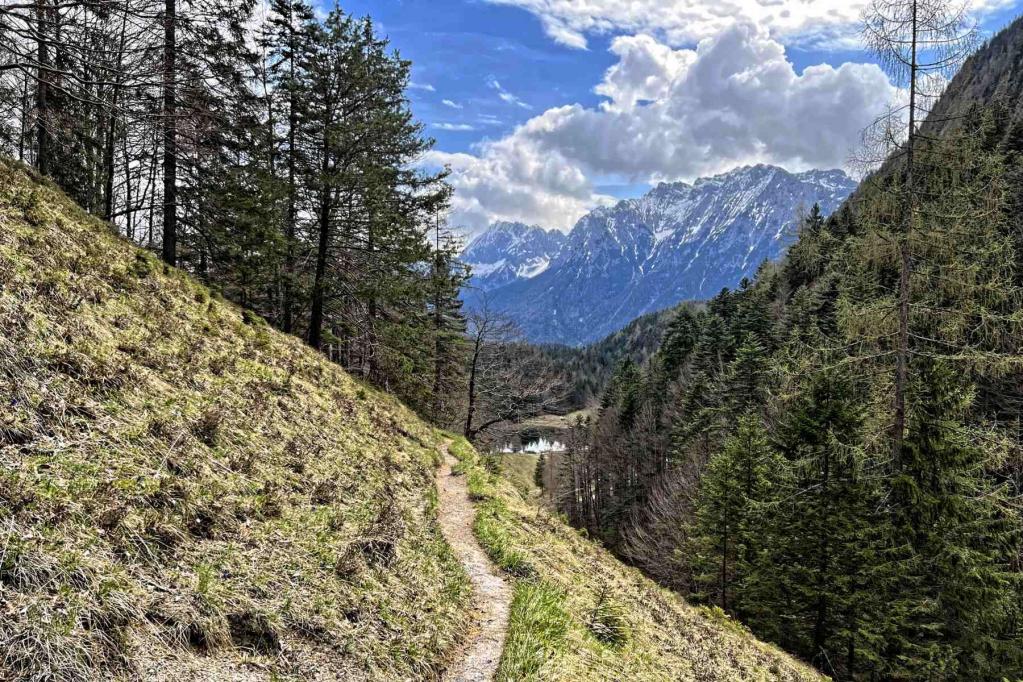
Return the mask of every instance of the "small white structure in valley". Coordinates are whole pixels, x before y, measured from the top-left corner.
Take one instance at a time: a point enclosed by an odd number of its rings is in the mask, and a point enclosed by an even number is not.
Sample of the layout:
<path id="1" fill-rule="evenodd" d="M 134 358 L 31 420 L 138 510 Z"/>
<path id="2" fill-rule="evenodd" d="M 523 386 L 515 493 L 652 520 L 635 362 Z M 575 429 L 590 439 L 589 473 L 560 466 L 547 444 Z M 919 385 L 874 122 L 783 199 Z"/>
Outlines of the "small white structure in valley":
<path id="1" fill-rule="evenodd" d="M 556 440 L 550 441 L 543 437 L 527 442 L 523 447 L 516 447 L 509 443 L 505 445 L 501 452 L 505 454 L 518 453 L 541 454 L 566 452 L 566 446 L 562 443 Z"/>

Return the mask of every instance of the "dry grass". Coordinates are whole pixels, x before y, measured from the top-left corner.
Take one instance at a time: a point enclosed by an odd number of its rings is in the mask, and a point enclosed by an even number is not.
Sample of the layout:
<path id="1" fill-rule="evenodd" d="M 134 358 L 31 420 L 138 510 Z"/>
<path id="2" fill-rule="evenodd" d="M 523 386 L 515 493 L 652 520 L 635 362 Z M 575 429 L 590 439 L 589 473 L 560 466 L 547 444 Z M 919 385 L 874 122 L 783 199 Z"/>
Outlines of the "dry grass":
<path id="1" fill-rule="evenodd" d="M 295 340 L 280 334 L 114 235 L 52 188 L 9 162 L 0 162 L 0 507 L 0 679 L 49 680 L 122 679 L 431 679 L 467 626 L 468 583 L 436 528 L 432 474 L 436 459 L 436 436 L 396 401 L 358 383 Z"/>
<path id="2" fill-rule="evenodd" d="M 501 475 L 510 480 L 525 497 L 530 498 L 540 493 L 535 481 L 535 475 L 537 463 L 539 459 L 539 455 L 528 453 L 503 453 L 495 455 L 499 464 Z"/>
<path id="3" fill-rule="evenodd" d="M 718 610 L 693 607 L 673 593 L 659 587 L 543 509 L 524 500 L 512 483 L 487 473 L 471 446 L 461 439 L 451 447 L 467 474 L 472 495 L 479 501 L 476 531 L 482 545 L 502 565 L 512 556 L 516 585 L 508 641 L 501 663 L 499 680 L 619 680 L 642 681 L 683 680 L 758 680 L 813 681 L 824 679 L 809 667 L 759 640 Z"/>

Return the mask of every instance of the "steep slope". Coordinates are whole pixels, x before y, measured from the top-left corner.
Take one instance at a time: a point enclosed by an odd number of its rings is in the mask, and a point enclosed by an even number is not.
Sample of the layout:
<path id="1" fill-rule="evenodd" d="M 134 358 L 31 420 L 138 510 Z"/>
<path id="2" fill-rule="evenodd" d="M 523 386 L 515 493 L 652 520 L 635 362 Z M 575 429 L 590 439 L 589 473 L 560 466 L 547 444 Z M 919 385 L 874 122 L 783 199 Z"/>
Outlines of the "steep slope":
<path id="1" fill-rule="evenodd" d="M 696 181 L 693 185 L 684 183 L 662 184 L 643 197 L 593 211 L 578 222 L 557 259 L 541 275 L 512 283 L 492 292 L 492 304 L 517 320 L 531 341 L 576 345 L 598 340 L 643 314 L 668 308 L 684 300 L 703 300 L 753 274 L 764 260 L 776 259 L 794 239 L 797 212 L 819 202 L 824 213 L 834 210 L 856 186 L 842 171 L 816 171 L 794 174 L 777 167 L 759 165 Z"/>
<path id="2" fill-rule="evenodd" d="M 437 454 L 432 432 L 398 402 L 357 382 L 293 338 L 284 336 L 114 235 L 60 194 L 0 160 L 0 647 L 0 679 L 301 680 L 429 679 L 439 672 L 468 625 L 470 591 L 464 574 L 439 534 L 434 511 L 433 474 Z"/>
<path id="3" fill-rule="evenodd" d="M 945 135 L 961 124 L 963 116 L 971 107 L 981 103 L 1005 106 L 1017 120 L 1023 118 L 1023 19 L 1017 19 L 998 33 L 966 61 L 934 106 L 931 114 L 924 124 L 924 130 L 929 134 L 937 136 Z"/>
<path id="4" fill-rule="evenodd" d="M 460 439 L 451 448 L 461 461 L 459 469 L 468 476 L 469 492 L 478 502 L 474 532 L 494 560 L 515 580 L 507 641 L 496 678 L 501 682 L 528 680 L 619 680 L 660 682 L 665 680 L 806 681 L 823 679 L 816 671 L 761 641 L 718 610 L 690 606 L 672 592 L 659 587 L 542 508 L 527 502 L 510 482 L 487 472 L 472 447 Z"/>
<path id="5" fill-rule="evenodd" d="M 481 291 L 488 291 L 518 280 L 530 279 L 542 273 L 558 255 L 567 240 L 567 236 L 557 230 L 546 230 L 537 226 L 528 226 L 521 223 L 497 222 L 470 242 L 461 253 L 461 259 L 472 268 L 471 288 Z"/>

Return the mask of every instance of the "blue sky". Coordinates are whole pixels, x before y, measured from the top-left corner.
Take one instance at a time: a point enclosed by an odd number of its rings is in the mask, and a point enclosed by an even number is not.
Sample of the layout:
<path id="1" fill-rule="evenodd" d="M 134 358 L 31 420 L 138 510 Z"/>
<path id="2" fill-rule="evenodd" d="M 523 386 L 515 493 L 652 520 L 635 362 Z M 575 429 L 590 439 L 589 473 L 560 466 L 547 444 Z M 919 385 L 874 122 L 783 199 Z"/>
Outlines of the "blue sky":
<path id="1" fill-rule="evenodd" d="M 587 50 L 574 49 L 556 43 L 545 34 L 537 18 L 523 9 L 470 0 L 351 0 L 341 5 L 353 14 L 370 15 L 404 57 L 412 61 L 415 84 L 432 86 L 436 91 L 414 89 L 410 92 L 418 118 L 430 124 L 454 123 L 473 126 L 473 131 L 444 131 L 431 126 L 431 133 L 445 151 L 470 151 L 471 144 L 483 138 L 500 136 L 539 112 L 571 101 L 594 106 L 601 99 L 591 91 L 614 59 L 606 50 L 608 38 L 600 38 Z M 488 83 L 492 78 L 527 104 L 529 109 L 501 100 L 497 91 Z M 442 103 L 446 99 L 465 108 L 455 109 Z"/>
<path id="2" fill-rule="evenodd" d="M 630 0 L 412 0 L 349 0 L 341 5 L 349 13 L 371 16 L 396 49 L 413 62 L 412 108 L 438 142 L 431 163 L 452 165 L 457 195 L 452 220 L 470 233 L 497 219 L 523 220 L 566 229 L 589 207 L 639 193 L 660 180 L 688 180 L 750 162 L 776 163 L 794 169 L 843 166 L 856 132 L 892 98 L 866 53 L 856 49 L 855 22 L 862 0 Z M 975 0 L 984 30 L 997 30 L 1023 11 L 1023 0 Z"/>

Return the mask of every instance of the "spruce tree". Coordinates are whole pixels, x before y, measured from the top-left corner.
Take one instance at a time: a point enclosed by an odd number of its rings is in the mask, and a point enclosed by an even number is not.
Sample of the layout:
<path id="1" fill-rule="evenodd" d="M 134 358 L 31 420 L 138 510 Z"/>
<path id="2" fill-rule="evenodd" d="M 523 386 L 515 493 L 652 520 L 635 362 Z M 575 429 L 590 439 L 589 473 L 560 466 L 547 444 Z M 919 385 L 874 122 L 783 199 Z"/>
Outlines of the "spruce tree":
<path id="1" fill-rule="evenodd" d="M 758 536 L 764 503 L 773 496 L 778 473 L 783 468 L 778 455 L 768 442 L 762 421 L 757 416 L 747 415 L 739 419 L 734 435 L 728 438 L 720 452 L 711 457 L 701 480 L 693 531 L 694 564 L 701 595 L 707 601 L 718 604 L 724 611 L 741 612 L 745 601 L 739 586 L 750 577 L 752 565 L 760 547 Z"/>
<path id="2" fill-rule="evenodd" d="M 986 476 L 993 462 L 964 422 L 974 395 L 944 362 L 929 362 L 921 367 L 914 385 L 913 403 L 904 456 L 897 466 L 892 483 L 894 555 L 904 555 L 900 568 L 898 594 L 891 609 L 900 616 L 887 658 L 893 675 L 921 678 L 938 676 L 965 679 L 992 679 L 1013 670 L 1018 674 L 1023 664 L 1018 637 L 1005 628 L 1013 609 L 1011 585 L 1019 578 L 1011 571 L 1019 546 L 1020 519 L 1007 502 L 1003 488 Z"/>

